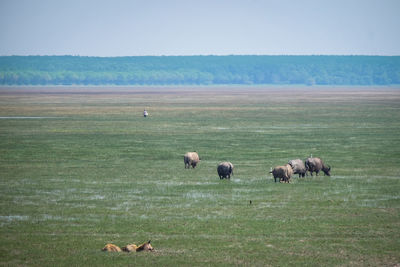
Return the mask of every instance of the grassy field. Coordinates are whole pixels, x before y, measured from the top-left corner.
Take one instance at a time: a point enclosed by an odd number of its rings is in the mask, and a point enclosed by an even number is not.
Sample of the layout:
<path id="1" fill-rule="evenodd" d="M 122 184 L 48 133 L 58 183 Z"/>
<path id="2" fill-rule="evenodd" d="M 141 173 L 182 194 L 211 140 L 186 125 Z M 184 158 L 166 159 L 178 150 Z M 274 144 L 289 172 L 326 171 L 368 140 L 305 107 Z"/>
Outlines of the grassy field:
<path id="1" fill-rule="evenodd" d="M 57 266 L 132 266 L 139 265 L 172 266 L 228 266 L 237 265 L 260 266 L 399 266 L 400 257 L 400 90 L 393 88 L 264 88 L 256 87 L 182 88 L 65 87 L 37 88 L 0 88 L 0 265 Z M 271 167 L 284 164 L 290 159 L 299 158 L 304 159 L 310 155 L 324 159 L 332 168 L 332 176 L 294 178 L 291 184 L 274 183 L 269 171 Z M 130 243 L 141 243 L 150 239 L 156 251 L 151 253 L 103 253 L 101 249 L 107 242 L 123 246 Z M 215 166 L 222 161 L 231 161 L 235 166 L 234 176 L 229 180 L 219 180 Z M 196 169 L 184 169 L 183 154 L 189 151 L 197 151 L 202 160 Z M 150 112 L 150 118 L 141 117 L 144 107 Z"/>

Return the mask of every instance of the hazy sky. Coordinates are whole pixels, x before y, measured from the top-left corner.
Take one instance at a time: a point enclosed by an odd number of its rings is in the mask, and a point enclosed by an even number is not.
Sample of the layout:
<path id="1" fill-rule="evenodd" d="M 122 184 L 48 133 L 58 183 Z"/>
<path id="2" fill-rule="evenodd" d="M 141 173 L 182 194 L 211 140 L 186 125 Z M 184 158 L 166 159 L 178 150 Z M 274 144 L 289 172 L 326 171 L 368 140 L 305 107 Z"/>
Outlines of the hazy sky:
<path id="1" fill-rule="evenodd" d="M 0 0 L 0 55 L 62 55 L 107 56 L 166 55 L 203 55 L 256 54 L 271 55 L 282 54 L 309 55 L 313 54 L 366 55 L 400 55 L 400 0 L 229 0 L 71 0 Z"/>

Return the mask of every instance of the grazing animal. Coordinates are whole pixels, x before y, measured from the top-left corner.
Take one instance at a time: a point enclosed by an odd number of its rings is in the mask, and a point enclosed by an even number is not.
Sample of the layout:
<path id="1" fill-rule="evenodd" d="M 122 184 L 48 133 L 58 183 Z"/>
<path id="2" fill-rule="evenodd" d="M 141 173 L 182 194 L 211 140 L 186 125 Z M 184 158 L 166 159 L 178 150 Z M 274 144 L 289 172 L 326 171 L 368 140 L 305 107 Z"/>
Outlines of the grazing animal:
<path id="1" fill-rule="evenodd" d="M 307 170 L 304 163 L 301 159 L 293 159 L 295 160 L 291 160 L 287 163 L 292 167 L 293 171 L 293 174 L 299 174 L 299 178 L 301 177 L 305 177 Z"/>
<path id="2" fill-rule="evenodd" d="M 110 243 L 106 245 L 102 250 L 102 251 L 113 252 L 120 252 L 122 251 L 121 248 L 120 248 L 117 246 L 113 244 L 110 244 Z"/>
<path id="3" fill-rule="evenodd" d="M 226 178 L 230 179 L 231 174 L 233 177 L 233 171 L 234 167 L 232 163 L 230 162 L 223 162 L 219 164 L 217 168 L 218 176 L 219 174 L 220 179 Z"/>
<path id="4" fill-rule="evenodd" d="M 327 175 L 330 176 L 330 172 L 331 168 L 329 165 L 325 165 L 323 161 L 319 158 L 307 158 L 305 162 L 306 169 L 310 172 L 311 176 L 313 176 L 313 174 L 311 173 L 315 172 L 318 177 L 318 173 L 322 170 L 326 176 Z"/>
<path id="5" fill-rule="evenodd" d="M 199 162 L 200 160 L 199 155 L 195 152 L 187 152 L 184 156 L 185 169 L 186 168 L 190 168 L 191 165 L 193 169 L 194 168 L 195 168 Z"/>
<path id="6" fill-rule="evenodd" d="M 290 179 L 293 174 L 293 172 L 292 167 L 288 164 L 284 165 L 286 166 L 277 166 L 269 173 L 272 173 L 274 177 L 274 181 L 276 182 L 276 179 L 279 178 L 281 182 L 282 181 L 289 183 Z"/>
<path id="7" fill-rule="evenodd" d="M 148 240 L 150 241 L 146 242 L 139 246 L 137 246 L 134 244 L 130 244 L 122 248 L 123 251 L 127 252 L 131 252 L 136 251 L 136 252 L 143 251 L 152 251 L 155 249 L 151 246 L 150 242 L 152 241 Z"/>

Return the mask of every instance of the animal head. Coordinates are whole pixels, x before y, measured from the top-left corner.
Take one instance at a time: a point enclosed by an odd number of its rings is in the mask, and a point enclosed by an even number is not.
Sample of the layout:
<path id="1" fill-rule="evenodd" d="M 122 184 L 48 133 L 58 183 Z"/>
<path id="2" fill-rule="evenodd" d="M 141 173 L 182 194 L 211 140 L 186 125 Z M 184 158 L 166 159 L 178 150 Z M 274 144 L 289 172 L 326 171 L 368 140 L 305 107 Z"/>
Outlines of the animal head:
<path id="1" fill-rule="evenodd" d="M 330 172 L 331 168 L 328 164 L 328 166 L 323 166 L 322 171 L 323 171 L 325 175 L 330 176 Z"/>
<path id="2" fill-rule="evenodd" d="M 288 165 L 290 165 L 293 169 L 294 165 L 293 167 L 294 164 L 292 160 L 291 159 L 288 163 Z"/>
<path id="3" fill-rule="evenodd" d="M 151 246 L 150 241 L 151 243 L 150 239 L 148 242 L 144 243 L 138 247 L 137 246 L 136 251 L 152 251 L 155 249 Z"/>

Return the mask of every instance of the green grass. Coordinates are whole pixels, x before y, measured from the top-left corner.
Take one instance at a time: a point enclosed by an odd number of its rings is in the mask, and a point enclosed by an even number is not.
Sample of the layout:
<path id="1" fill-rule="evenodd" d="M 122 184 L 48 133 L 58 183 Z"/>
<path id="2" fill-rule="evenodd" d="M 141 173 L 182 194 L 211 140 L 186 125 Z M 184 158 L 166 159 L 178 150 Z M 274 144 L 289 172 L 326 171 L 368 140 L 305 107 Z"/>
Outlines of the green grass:
<path id="1" fill-rule="evenodd" d="M 98 265 L 102 266 L 151 265 L 161 266 L 236 265 L 261 266 L 392 266 L 400 263 L 400 90 L 384 88 L 318 88 L 279 88 L 231 88 L 91 88 L 80 88 L 86 93 L 78 94 L 75 88 L 0 88 L 0 117 L 45 117 L 36 119 L 0 118 L 0 265 L 57 266 Z M 311 153 L 332 166 L 332 176 L 294 178 L 291 184 L 274 183 L 269 171 L 271 167 L 285 163 L 290 159 L 308 157 Z M 139 244 L 150 239 L 156 251 L 152 253 L 104 253 L 100 249 L 109 242 L 122 246 L 131 243 Z M 216 169 L 217 163 L 228 160 L 236 166 L 232 180 L 219 180 Z M 202 160 L 196 169 L 184 169 L 183 156 L 186 151 L 198 151 Z M 146 106 L 151 116 L 145 119 L 140 114 Z"/>

